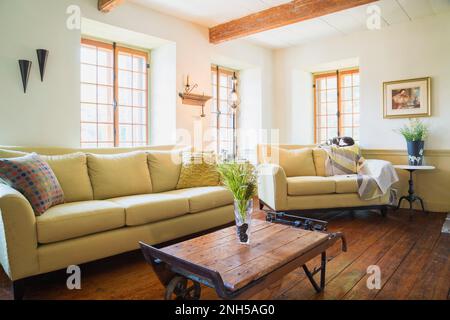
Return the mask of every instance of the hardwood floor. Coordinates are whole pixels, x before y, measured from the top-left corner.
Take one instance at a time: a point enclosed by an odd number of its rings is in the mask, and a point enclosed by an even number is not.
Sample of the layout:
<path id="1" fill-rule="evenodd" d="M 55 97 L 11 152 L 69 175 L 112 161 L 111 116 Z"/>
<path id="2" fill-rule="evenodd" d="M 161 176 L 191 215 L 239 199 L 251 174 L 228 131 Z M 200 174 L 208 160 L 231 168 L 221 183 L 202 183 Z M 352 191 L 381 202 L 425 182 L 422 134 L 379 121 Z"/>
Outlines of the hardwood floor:
<path id="1" fill-rule="evenodd" d="M 302 271 L 294 272 L 286 275 L 276 295 L 276 299 L 449 299 L 450 277 L 450 235 L 440 233 L 446 215 L 435 213 L 424 214 L 416 213 L 410 222 L 408 212 L 401 210 L 397 212 L 390 212 L 387 218 L 383 218 L 376 212 L 358 212 L 353 216 L 347 213 L 328 214 L 319 218 L 329 221 L 329 231 L 341 231 L 346 234 L 349 252 L 341 253 L 338 243 L 328 251 L 328 256 L 332 258 L 327 267 L 327 285 L 323 294 L 316 294 Z M 82 289 L 70 291 L 66 287 L 67 275 L 64 270 L 28 279 L 25 299 L 162 299 L 164 289 L 149 266 L 145 263 L 140 251 L 129 253 L 82 265 Z M 366 285 L 368 276 L 367 269 L 369 265 L 378 265 L 381 271 L 381 289 L 369 290 Z M 0 270 L 0 299 L 10 299 L 9 282 L 3 272 Z M 215 292 L 208 288 L 203 288 L 202 299 L 217 299 Z M 314 259 L 308 266 L 312 269 L 320 264 L 319 259 Z"/>

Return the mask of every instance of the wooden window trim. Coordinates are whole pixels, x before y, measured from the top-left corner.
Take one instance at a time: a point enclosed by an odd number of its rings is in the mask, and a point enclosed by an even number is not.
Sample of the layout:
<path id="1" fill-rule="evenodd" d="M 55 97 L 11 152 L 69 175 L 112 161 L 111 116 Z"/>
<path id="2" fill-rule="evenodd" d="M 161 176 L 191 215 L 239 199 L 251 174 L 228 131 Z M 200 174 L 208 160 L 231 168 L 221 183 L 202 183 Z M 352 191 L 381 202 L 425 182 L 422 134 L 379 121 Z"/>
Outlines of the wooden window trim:
<path id="1" fill-rule="evenodd" d="M 132 70 L 123 70 L 146 75 L 145 76 L 145 89 L 129 88 L 123 88 L 126 89 L 130 89 L 136 91 L 145 91 L 145 107 L 139 107 L 123 105 L 125 107 L 138 108 L 145 109 L 145 124 L 129 123 L 120 123 L 123 125 L 132 125 L 132 143 L 144 143 L 148 146 L 149 140 L 149 76 L 148 72 L 149 56 L 148 52 L 123 46 L 87 38 L 81 38 L 81 44 L 111 50 L 113 51 L 113 65 L 112 69 L 114 70 L 113 79 L 113 85 L 101 85 L 101 86 L 113 88 L 113 123 L 114 147 L 120 147 L 119 135 L 119 115 L 118 95 L 119 89 L 118 76 L 119 72 L 118 63 L 118 57 L 119 53 L 124 52 L 135 56 L 139 56 L 145 58 L 146 65 L 145 72 L 135 72 Z M 134 126 L 145 126 L 145 141 L 134 140 Z M 80 131 L 80 143 L 96 143 L 97 145 L 101 143 L 109 143 L 111 142 L 98 141 L 98 131 L 97 134 L 97 142 L 82 141 Z M 83 123 L 110 124 L 112 123 L 92 122 L 83 121 Z M 98 105 L 98 103 L 88 103 L 91 104 Z M 98 86 L 100 84 L 96 83 L 94 85 Z M 127 141 L 124 143 L 131 143 Z M 96 65 L 94 66 L 98 67 L 100 66 Z"/>
<path id="2" fill-rule="evenodd" d="M 338 69 L 340 70 L 322 72 L 313 74 L 313 84 L 314 106 L 314 140 L 316 144 L 320 142 L 318 135 L 319 124 L 318 113 L 317 88 L 316 84 L 319 79 L 323 78 L 327 78 L 332 76 L 336 76 L 337 82 L 337 109 L 338 113 L 337 118 L 338 122 L 337 127 L 337 132 L 339 137 L 343 128 L 342 105 L 341 97 L 342 89 L 341 82 L 341 78 L 343 75 L 350 74 L 360 73 L 359 68 L 348 68 L 346 69 Z M 354 126 L 352 123 L 352 129 Z"/>

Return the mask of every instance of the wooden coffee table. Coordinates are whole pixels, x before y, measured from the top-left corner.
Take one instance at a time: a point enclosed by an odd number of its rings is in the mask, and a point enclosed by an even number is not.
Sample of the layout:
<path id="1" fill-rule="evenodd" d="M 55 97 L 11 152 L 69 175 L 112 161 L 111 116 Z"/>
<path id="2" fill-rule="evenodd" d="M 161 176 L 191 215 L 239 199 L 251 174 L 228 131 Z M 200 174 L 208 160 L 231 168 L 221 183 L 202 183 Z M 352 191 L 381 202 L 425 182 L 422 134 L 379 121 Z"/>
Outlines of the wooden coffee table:
<path id="1" fill-rule="evenodd" d="M 298 268 L 302 268 L 316 291 L 321 292 L 325 286 L 325 275 L 327 259 L 325 251 L 341 238 L 343 250 L 346 251 L 345 239 L 341 233 L 327 233 L 300 229 L 290 226 L 255 219 L 252 223 L 251 244 L 245 245 L 239 244 L 234 226 L 160 249 L 141 243 L 141 248 L 146 260 L 152 266 L 160 281 L 166 288 L 165 299 L 199 299 L 201 294 L 200 283 L 215 289 L 219 297 L 223 299 L 268 299 L 275 290 L 281 285 L 281 281 L 284 276 Z M 321 254 L 321 267 L 311 272 L 305 263 Z M 316 283 L 313 277 L 317 272 L 321 273 L 320 285 Z"/>

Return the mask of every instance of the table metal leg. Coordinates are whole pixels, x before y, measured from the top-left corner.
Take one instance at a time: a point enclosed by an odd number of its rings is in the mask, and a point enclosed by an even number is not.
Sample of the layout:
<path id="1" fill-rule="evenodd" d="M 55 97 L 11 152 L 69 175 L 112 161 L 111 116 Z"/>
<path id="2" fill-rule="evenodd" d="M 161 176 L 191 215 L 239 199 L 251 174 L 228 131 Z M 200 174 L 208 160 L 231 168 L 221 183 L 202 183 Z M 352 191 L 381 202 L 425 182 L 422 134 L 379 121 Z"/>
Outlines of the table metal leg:
<path id="1" fill-rule="evenodd" d="M 310 272 L 310 271 L 306 265 L 303 265 L 302 267 L 308 279 L 316 291 L 317 293 L 321 293 L 325 288 L 326 280 L 326 272 L 327 256 L 325 251 L 321 255 L 321 264 L 320 268 L 316 268 L 313 272 Z M 319 272 L 320 270 L 320 285 L 318 285 L 314 278 L 314 275 Z"/>

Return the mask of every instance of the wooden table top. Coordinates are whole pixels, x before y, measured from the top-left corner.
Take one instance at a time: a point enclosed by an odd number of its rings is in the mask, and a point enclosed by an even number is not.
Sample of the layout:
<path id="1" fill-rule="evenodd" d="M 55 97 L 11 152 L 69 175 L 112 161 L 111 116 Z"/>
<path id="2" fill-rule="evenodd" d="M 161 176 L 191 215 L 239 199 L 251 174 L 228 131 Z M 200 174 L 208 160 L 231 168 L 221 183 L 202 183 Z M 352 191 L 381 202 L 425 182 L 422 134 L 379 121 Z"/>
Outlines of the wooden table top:
<path id="1" fill-rule="evenodd" d="M 324 233 L 308 231 L 287 226 L 254 219 L 252 223 L 250 245 L 239 244 L 235 226 L 224 229 L 160 249 L 167 253 L 196 264 L 218 271 L 222 277 L 226 287 L 233 291 L 240 289 L 251 282 L 264 276 L 291 261 L 324 242 L 328 239 L 328 235 Z"/>

